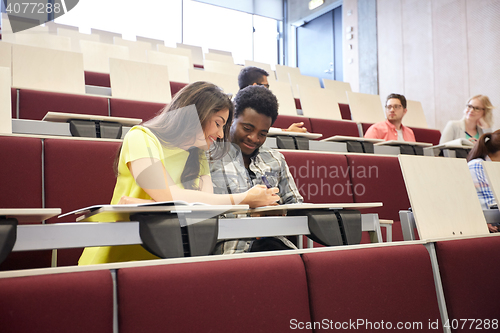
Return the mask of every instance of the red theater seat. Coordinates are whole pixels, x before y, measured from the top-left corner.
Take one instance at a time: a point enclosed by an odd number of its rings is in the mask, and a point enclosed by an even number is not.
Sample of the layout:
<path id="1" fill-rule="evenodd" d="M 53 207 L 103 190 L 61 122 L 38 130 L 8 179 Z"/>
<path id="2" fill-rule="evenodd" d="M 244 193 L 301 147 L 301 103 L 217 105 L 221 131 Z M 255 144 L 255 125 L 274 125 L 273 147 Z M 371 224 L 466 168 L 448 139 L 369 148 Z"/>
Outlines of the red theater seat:
<path id="1" fill-rule="evenodd" d="M 88 85 L 106 87 L 111 87 L 110 80 L 110 75 L 106 73 L 102 73 L 92 72 L 85 71 L 84 74 L 85 80 L 85 84 Z"/>
<path id="2" fill-rule="evenodd" d="M 11 88 L 11 110 L 12 119 L 17 119 L 17 89 L 15 88 Z"/>
<path id="3" fill-rule="evenodd" d="M 170 85 L 172 98 L 174 97 L 176 93 L 182 89 L 184 87 L 188 85 L 189 84 L 183 83 L 170 81 Z"/>
<path id="4" fill-rule="evenodd" d="M 441 132 L 439 130 L 435 129 L 431 129 L 417 128 L 411 127 L 414 133 L 416 141 L 419 142 L 425 142 L 430 143 L 434 145 L 438 145 L 441 136 Z"/>
<path id="5" fill-rule="evenodd" d="M 159 111 L 163 109 L 166 105 L 162 103 L 148 102 L 128 100 L 112 98 L 110 100 L 110 108 L 111 116 L 117 117 L 136 118 L 146 121 L 154 117 Z"/>
<path id="6" fill-rule="evenodd" d="M 48 111 L 53 111 L 69 113 L 97 115 L 104 116 L 108 116 L 108 99 L 104 97 L 91 96 L 40 91 L 23 89 L 19 90 L 19 118 L 23 119 L 42 120 Z"/>
<path id="7" fill-rule="evenodd" d="M 339 103 L 339 107 L 341 114 L 342 119 L 347 120 L 352 120 L 352 118 L 349 105 L 347 104 L 345 104 Z"/>
<path id="8" fill-rule="evenodd" d="M 82 333 L 113 333 L 113 286 L 110 272 L 106 270 L 75 273 L 65 273 L 0 279 L 0 325 L 2 333 L 34 332 L 41 333 L 63 332 Z"/>
<path id="9" fill-rule="evenodd" d="M 312 152 L 286 151 L 281 151 L 285 157 L 291 173 L 299 190 L 300 194 L 304 197 L 304 202 L 315 203 L 353 203 L 352 191 L 346 157 L 344 155 Z"/>
<path id="10" fill-rule="evenodd" d="M 300 99 L 296 98 L 294 98 L 296 109 L 300 109 L 298 110 L 302 109 Z"/>
<path id="11" fill-rule="evenodd" d="M 357 124 L 358 123 L 345 121 L 335 120 L 331 120 L 314 118 L 310 118 L 312 129 L 312 133 L 320 133 L 324 135 L 319 140 L 337 135 L 348 136 L 359 137 L 359 132 Z"/>
<path id="12" fill-rule="evenodd" d="M 491 236 L 477 238 L 436 242 L 436 251 L 446 304 L 450 320 L 455 319 L 459 320 L 460 329 L 464 323 L 459 319 L 474 319 L 474 322 L 468 321 L 463 329 L 453 330 L 459 332 L 475 332 L 479 329 L 490 332 L 498 332 L 498 325 L 494 328 L 491 324 L 491 320 L 496 319 L 499 325 L 498 309 L 500 305 L 500 289 L 496 286 L 497 280 L 500 275 L 500 266 L 496 257 L 500 244 L 500 237 Z M 486 320 L 490 320 L 490 327 L 485 326 Z"/>
<path id="13" fill-rule="evenodd" d="M 396 328 L 397 323 L 423 323 L 421 328 L 413 326 L 408 331 L 434 332 L 428 327 L 429 321 L 434 322 L 440 318 L 431 264 L 428 252 L 423 245 L 396 246 L 311 253 L 303 254 L 308 281 L 312 321 L 332 320 L 334 324 L 347 322 L 362 323 L 357 320 L 363 321 L 363 325 L 357 326 L 331 327 L 328 331 L 354 330 L 361 332 L 389 331 Z M 380 325 L 382 320 L 386 324 L 383 330 Z M 390 322 L 393 327 L 387 328 Z"/>
<path id="14" fill-rule="evenodd" d="M 223 332 L 236 331 L 241 333 L 250 332 L 288 332 L 292 318 L 304 323 L 310 320 L 307 283 L 303 263 L 299 255 L 284 255 L 259 258 L 252 258 L 130 268 L 122 268 L 117 272 L 118 288 L 119 328 L 121 333 L 149 332 Z M 313 330 L 300 330 L 308 333 Z"/>
<path id="15" fill-rule="evenodd" d="M 116 154 L 120 146 L 120 142 L 95 141 L 62 139 L 45 139 L 45 186 L 46 208 L 61 208 L 62 213 L 97 204 L 110 204 L 116 179 L 113 170 L 113 165 Z M 58 266 L 76 265 L 83 249 L 71 249 L 69 250 L 58 250 Z M 55 218 L 48 220 L 49 223 L 68 222 L 74 222 L 74 217 L 70 216 L 61 219 Z"/>
<path id="16" fill-rule="evenodd" d="M 0 136 L 0 150 L 2 153 L 2 163 L 0 163 L 0 182 L 1 186 L 0 195 L 1 208 L 42 208 L 42 142 L 39 138 L 18 137 Z M 0 270 L 12 270 L 34 268 L 50 267 L 51 257 L 51 251 L 30 251 L 26 252 L 14 252 L 10 254 L 0 266 Z"/>
<path id="17" fill-rule="evenodd" d="M 0 166 L 0 182 L 1 186 L 0 197 L 1 207 L 6 208 L 42 208 L 42 144 L 41 139 L 36 138 L 0 136 L 0 149 L 2 156 Z"/>
<path id="18" fill-rule="evenodd" d="M 364 135 L 370 126 L 374 124 L 372 123 L 361 123 L 363 134 Z"/>
<path id="19" fill-rule="evenodd" d="M 365 155 L 347 155 L 350 175 L 353 187 L 354 202 L 360 203 L 365 202 L 382 202 L 383 206 L 379 208 L 367 209 L 362 212 L 378 213 L 380 219 L 388 219 L 394 221 L 393 228 L 393 241 L 402 241 L 403 239 L 399 217 L 399 210 L 407 210 L 410 206 L 405 184 L 397 157 Z"/>

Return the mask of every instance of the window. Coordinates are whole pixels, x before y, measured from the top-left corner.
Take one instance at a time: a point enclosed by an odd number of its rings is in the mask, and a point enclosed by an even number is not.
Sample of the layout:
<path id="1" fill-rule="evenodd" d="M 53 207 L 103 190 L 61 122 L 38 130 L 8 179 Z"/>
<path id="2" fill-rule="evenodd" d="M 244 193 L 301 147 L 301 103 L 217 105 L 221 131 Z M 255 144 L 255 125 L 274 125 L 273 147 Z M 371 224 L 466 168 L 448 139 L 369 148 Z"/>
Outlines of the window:
<path id="1" fill-rule="evenodd" d="M 277 43 L 277 20 L 190 0 L 171 0 L 165 1 L 145 0 L 140 2 L 131 0 L 86 0 L 79 2 L 75 8 L 55 20 L 56 23 L 79 27 L 80 32 L 90 33 L 91 28 L 113 32 L 122 34 L 124 39 L 135 40 L 135 36 L 164 40 L 167 46 L 175 47 L 176 43 L 182 43 L 200 46 L 208 53 L 208 48 L 232 52 L 235 63 L 244 64 L 244 60 L 253 60 L 266 63 L 275 64 L 278 58 Z"/>

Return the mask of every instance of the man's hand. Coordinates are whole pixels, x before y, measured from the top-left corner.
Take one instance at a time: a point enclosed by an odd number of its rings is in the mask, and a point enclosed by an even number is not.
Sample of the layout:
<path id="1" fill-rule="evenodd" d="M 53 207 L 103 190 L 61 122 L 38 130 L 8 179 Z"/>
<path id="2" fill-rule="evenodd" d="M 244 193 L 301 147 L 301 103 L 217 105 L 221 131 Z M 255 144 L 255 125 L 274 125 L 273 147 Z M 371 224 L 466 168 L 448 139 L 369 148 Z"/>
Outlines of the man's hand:
<path id="1" fill-rule="evenodd" d="M 293 123 L 292 125 L 290 125 L 288 129 L 283 129 L 283 131 L 294 132 L 305 133 L 307 132 L 307 128 L 303 127 L 304 123 L 305 122 L 301 122 L 297 123 Z"/>
<path id="2" fill-rule="evenodd" d="M 494 233 L 499 231 L 497 226 L 494 226 L 490 224 L 487 224 L 488 228 L 490 232 L 490 233 Z"/>

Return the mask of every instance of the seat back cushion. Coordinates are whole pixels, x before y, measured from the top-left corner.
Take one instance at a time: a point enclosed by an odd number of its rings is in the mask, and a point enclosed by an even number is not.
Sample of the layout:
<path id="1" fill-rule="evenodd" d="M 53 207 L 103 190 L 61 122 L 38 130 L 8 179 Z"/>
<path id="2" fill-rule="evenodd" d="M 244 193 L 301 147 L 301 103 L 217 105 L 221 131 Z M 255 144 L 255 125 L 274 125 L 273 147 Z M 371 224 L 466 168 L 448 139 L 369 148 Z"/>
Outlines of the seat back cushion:
<path id="1" fill-rule="evenodd" d="M 48 111 L 81 114 L 91 115 L 108 116 L 108 99 L 104 97 L 91 96 L 50 92 L 23 89 L 19 89 L 19 119 L 42 120 Z"/>
<path id="2" fill-rule="evenodd" d="M 106 333 L 113 333 L 113 287 L 110 270 L 71 273 L 53 274 L 0 279 L 0 325 L 2 333 L 34 332 L 41 333 L 57 332 Z"/>
<path id="3" fill-rule="evenodd" d="M 423 142 L 430 143 L 434 145 L 438 145 L 440 140 L 441 135 L 440 131 L 436 129 L 418 128 L 413 128 L 412 126 L 413 133 L 414 131 L 415 138 L 417 142 Z"/>
<path id="4" fill-rule="evenodd" d="M 304 127 L 310 132 L 312 132 L 312 128 L 311 126 L 310 119 L 305 117 L 299 116 L 282 115 L 278 115 L 278 117 L 275 122 L 272 126 L 277 128 L 286 129 L 291 125 L 294 123 L 304 122 L 303 128 Z"/>
<path id="5" fill-rule="evenodd" d="M 2 163 L 0 163 L 0 182 L 1 186 L 0 197 L 1 208 L 42 208 L 42 144 L 41 139 L 36 138 L 0 136 L 0 150 L 2 153 Z"/>
<path id="6" fill-rule="evenodd" d="M 303 254 L 308 281 L 312 321 L 333 320 L 331 330 L 345 330 L 354 329 L 361 332 L 373 332 L 397 329 L 397 323 L 422 323 L 421 330 L 430 332 L 428 325 L 429 321 L 435 322 L 440 317 L 430 259 L 427 251 L 423 245 L 396 246 L 309 253 Z M 413 326 L 409 331 L 417 332 L 420 328 Z M 381 326 L 382 320 L 385 326 Z"/>
<path id="7" fill-rule="evenodd" d="M 121 142 L 60 139 L 45 139 L 45 189 L 46 207 L 53 208 L 61 208 L 63 213 L 89 206 L 99 204 L 110 204 L 116 180 L 113 169 L 114 160 L 120 146 Z M 58 266 L 76 265 L 83 249 L 69 249 L 67 250 L 58 250 Z M 48 220 L 48 223 L 75 222 L 75 216 L 69 216 L 59 219 L 55 217 Z"/>
<path id="8" fill-rule="evenodd" d="M 410 206 L 405 184 L 397 157 L 387 156 L 368 155 L 347 155 L 350 175 L 353 187 L 354 202 L 360 203 L 365 202 L 382 202 L 384 206 L 377 208 L 369 209 L 365 212 L 378 213 L 381 219 L 399 220 L 399 210 L 407 210 Z"/>
<path id="9" fill-rule="evenodd" d="M 347 104 L 339 103 L 339 107 L 341 114 L 342 119 L 347 120 L 352 120 L 352 118 L 349 105 Z"/>
<path id="10" fill-rule="evenodd" d="M 113 98 L 110 101 L 110 110 L 111 116 L 116 117 L 135 118 L 142 119 L 142 121 L 146 121 L 152 118 L 158 114 L 166 105 L 161 103 L 128 100 Z"/>
<path id="11" fill-rule="evenodd" d="M 300 193 L 304 197 L 304 202 L 313 203 L 353 203 L 352 191 L 346 157 L 344 155 L 313 152 L 291 151 L 282 151 Z"/>
<path id="12" fill-rule="evenodd" d="M 353 122 L 334 120 L 311 118 L 310 121 L 311 121 L 312 131 L 315 133 L 320 133 L 324 136 L 318 139 L 320 140 L 337 135 L 348 136 L 359 137 L 359 132 L 358 128 L 357 123 Z"/>
<path id="13" fill-rule="evenodd" d="M 436 250 L 449 319 L 469 318 L 476 319 L 471 329 L 470 320 L 463 331 L 472 331 L 480 327 L 487 330 L 486 321 L 496 319 L 498 324 L 498 308 L 500 304 L 500 289 L 496 287 L 496 281 L 500 273 L 500 266 L 496 257 L 496 253 L 500 247 L 500 237 L 496 236 L 467 239 L 436 242 Z M 477 320 L 483 320 L 482 324 Z M 489 331 L 498 331 L 498 325 L 497 329 Z"/>
<path id="14" fill-rule="evenodd" d="M 289 330 L 291 320 L 295 319 L 301 322 L 310 321 L 306 278 L 302 261 L 299 255 L 284 255 L 278 256 L 224 260 L 120 269 L 118 273 L 119 328 L 121 333 L 152 332 L 227 332 L 231 331 L 246 332 L 279 332 Z M 313 330 L 303 330 L 309 333 Z"/>

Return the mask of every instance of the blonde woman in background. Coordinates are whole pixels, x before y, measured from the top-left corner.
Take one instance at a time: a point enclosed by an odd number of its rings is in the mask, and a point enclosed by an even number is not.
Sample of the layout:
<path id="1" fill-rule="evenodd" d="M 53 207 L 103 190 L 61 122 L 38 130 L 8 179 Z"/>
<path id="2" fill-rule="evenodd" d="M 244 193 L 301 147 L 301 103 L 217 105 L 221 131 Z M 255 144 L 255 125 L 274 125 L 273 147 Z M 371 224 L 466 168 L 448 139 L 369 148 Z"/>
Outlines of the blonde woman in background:
<path id="1" fill-rule="evenodd" d="M 493 117 L 492 113 L 493 107 L 488 97 L 484 95 L 477 95 L 472 97 L 467 101 L 465 110 L 464 111 L 464 116 L 461 120 L 449 121 L 442 133 L 440 143 L 444 143 L 450 141 L 461 138 L 466 139 L 474 143 L 478 140 L 481 135 L 485 133 L 490 133 L 493 122 Z"/>

